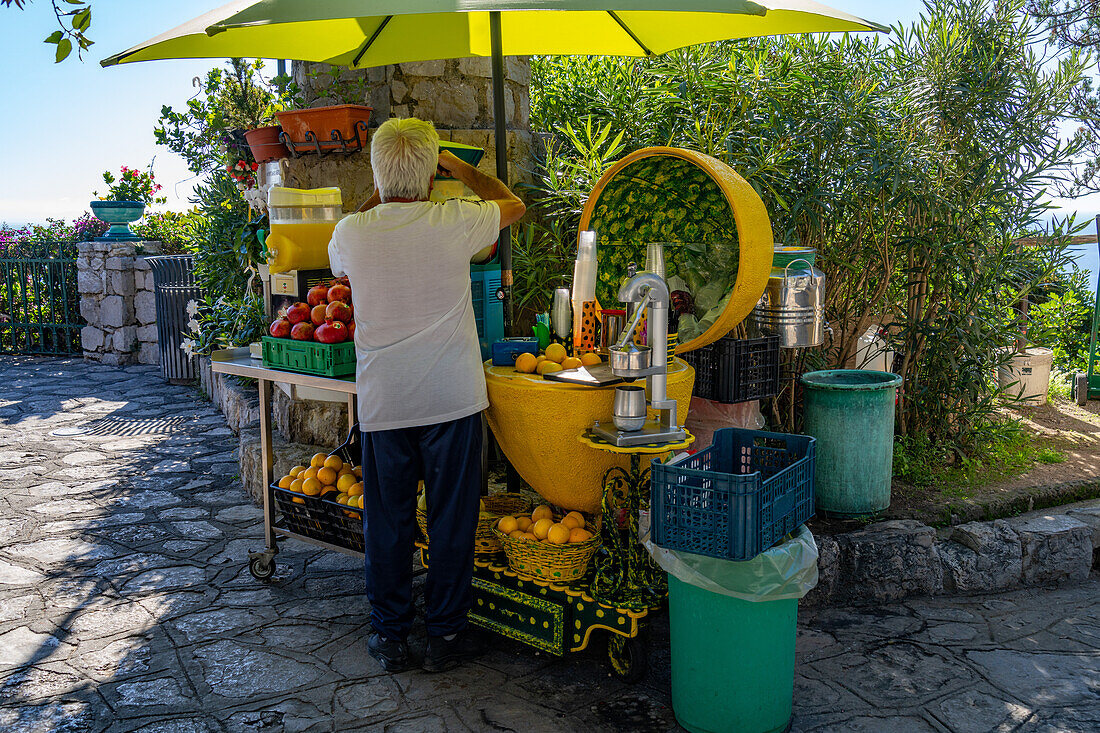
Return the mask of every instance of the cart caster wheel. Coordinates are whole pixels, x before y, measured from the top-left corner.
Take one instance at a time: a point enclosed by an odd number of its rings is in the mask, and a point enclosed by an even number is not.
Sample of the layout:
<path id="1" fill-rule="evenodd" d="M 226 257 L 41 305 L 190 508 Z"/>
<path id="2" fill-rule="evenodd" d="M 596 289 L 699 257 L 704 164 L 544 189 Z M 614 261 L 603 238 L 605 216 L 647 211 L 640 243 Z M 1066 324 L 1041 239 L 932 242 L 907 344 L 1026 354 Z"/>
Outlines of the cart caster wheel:
<path id="1" fill-rule="evenodd" d="M 266 582 L 272 578 L 275 572 L 276 567 L 273 559 L 259 557 L 250 560 L 248 567 L 250 573 L 255 579 Z"/>
<path id="2" fill-rule="evenodd" d="M 1074 377 L 1073 389 L 1072 389 L 1074 400 L 1078 406 L 1086 406 L 1088 399 L 1088 375 L 1085 373 L 1076 373 Z"/>
<path id="3" fill-rule="evenodd" d="M 631 684 L 639 682 L 645 676 L 647 669 L 647 650 L 646 645 L 639 637 L 627 638 L 617 634 L 610 634 L 608 641 L 608 659 L 613 673 L 620 679 Z"/>

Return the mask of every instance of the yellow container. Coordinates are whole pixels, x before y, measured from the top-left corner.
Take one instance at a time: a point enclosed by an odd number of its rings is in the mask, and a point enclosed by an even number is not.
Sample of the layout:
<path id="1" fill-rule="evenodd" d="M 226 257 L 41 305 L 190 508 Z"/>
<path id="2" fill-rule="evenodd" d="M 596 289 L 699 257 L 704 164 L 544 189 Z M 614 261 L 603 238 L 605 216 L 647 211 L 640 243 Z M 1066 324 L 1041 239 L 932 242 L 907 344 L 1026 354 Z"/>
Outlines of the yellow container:
<path id="1" fill-rule="evenodd" d="M 578 437 L 597 420 L 611 422 L 614 387 L 594 388 L 545 380 L 541 376 L 517 372 L 513 367 L 495 367 L 486 361 L 485 372 L 490 406 L 487 413 L 488 422 L 501 448 L 521 477 L 548 502 L 563 509 L 600 514 L 603 473 L 613 466 L 629 467 L 629 456 L 596 450 L 579 442 Z M 695 375 L 694 370 L 678 357 L 668 371 L 667 390 L 669 397 L 677 400 L 677 419 L 679 424 L 686 422 Z M 656 456 L 648 455 L 642 457 L 646 463 Z"/>
<path id="2" fill-rule="evenodd" d="M 279 187 L 273 187 L 269 193 L 268 204 L 271 227 L 266 242 L 269 269 L 272 274 L 296 270 L 320 269 L 329 267 L 328 246 L 335 226 L 343 216 L 340 189 L 335 187 L 308 190 Z"/>

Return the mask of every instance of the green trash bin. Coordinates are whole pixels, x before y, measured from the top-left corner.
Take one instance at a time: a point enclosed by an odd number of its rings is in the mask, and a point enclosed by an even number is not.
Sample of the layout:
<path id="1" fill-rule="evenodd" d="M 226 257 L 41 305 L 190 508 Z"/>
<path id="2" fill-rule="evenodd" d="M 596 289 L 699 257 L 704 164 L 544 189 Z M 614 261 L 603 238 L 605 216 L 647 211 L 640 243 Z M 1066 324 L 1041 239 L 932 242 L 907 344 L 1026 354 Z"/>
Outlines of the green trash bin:
<path id="1" fill-rule="evenodd" d="M 811 533 L 803 525 L 794 536 L 746 562 L 728 561 L 647 545 L 657 563 L 668 572 L 672 699 L 674 712 L 679 724 L 692 733 L 771 733 L 786 730 L 791 720 L 798 600 L 816 585 L 818 552 Z"/>
<path id="2" fill-rule="evenodd" d="M 817 510 L 836 516 L 864 516 L 885 510 L 890 505 L 896 389 L 903 382 L 900 376 L 887 372 L 856 370 L 826 370 L 803 374 L 805 416 L 804 432 L 817 440 L 815 491 Z"/>

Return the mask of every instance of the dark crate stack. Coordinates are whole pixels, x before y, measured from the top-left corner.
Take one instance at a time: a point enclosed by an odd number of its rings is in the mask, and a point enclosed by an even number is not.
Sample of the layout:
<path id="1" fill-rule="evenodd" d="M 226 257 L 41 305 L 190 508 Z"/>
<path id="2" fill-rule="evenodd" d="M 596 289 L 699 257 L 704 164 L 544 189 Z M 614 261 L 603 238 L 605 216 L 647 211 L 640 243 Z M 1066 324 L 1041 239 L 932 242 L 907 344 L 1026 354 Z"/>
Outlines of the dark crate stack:
<path id="1" fill-rule="evenodd" d="M 768 398 L 778 393 L 779 385 L 779 338 L 776 334 L 752 339 L 739 339 L 727 336 L 699 349 L 681 354 L 682 358 L 695 369 L 696 373 L 693 396 L 728 404 Z"/>

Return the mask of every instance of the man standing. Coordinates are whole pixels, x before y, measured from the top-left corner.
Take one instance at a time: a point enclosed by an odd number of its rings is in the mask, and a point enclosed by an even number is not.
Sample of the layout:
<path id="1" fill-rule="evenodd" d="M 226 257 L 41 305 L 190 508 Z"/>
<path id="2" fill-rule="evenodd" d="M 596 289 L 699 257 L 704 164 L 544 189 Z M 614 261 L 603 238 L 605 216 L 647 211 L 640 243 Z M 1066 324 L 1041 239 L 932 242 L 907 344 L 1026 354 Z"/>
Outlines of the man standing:
<path id="1" fill-rule="evenodd" d="M 353 294 L 359 427 L 362 432 L 366 587 L 372 610 L 368 651 L 390 673 L 409 667 L 407 639 L 414 615 L 411 558 L 414 547 L 416 493 L 419 480 L 424 478 L 432 555 L 425 590 L 427 645 L 423 666 L 427 671 L 442 671 L 476 655 L 476 646 L 467 633 L 467 614 L 472 602 L 473 547 L 479 507 L 482 426 L 480 413 L 488 404 L 470 291 L 470 257 L 495 242 L 501 229 L 521 219 L 526 207 L 502 182 L 439 150 L 437 135 L 431 123 L 415 119 L 389 119 L 376 130 L 370 145 L 375 191 L 359 211 L 338 223 L 328 248 L 332 273 L 349 277 Z M 428 198 L 437 167 L 473 190 L 483 201 L 430 202 Z"/>

